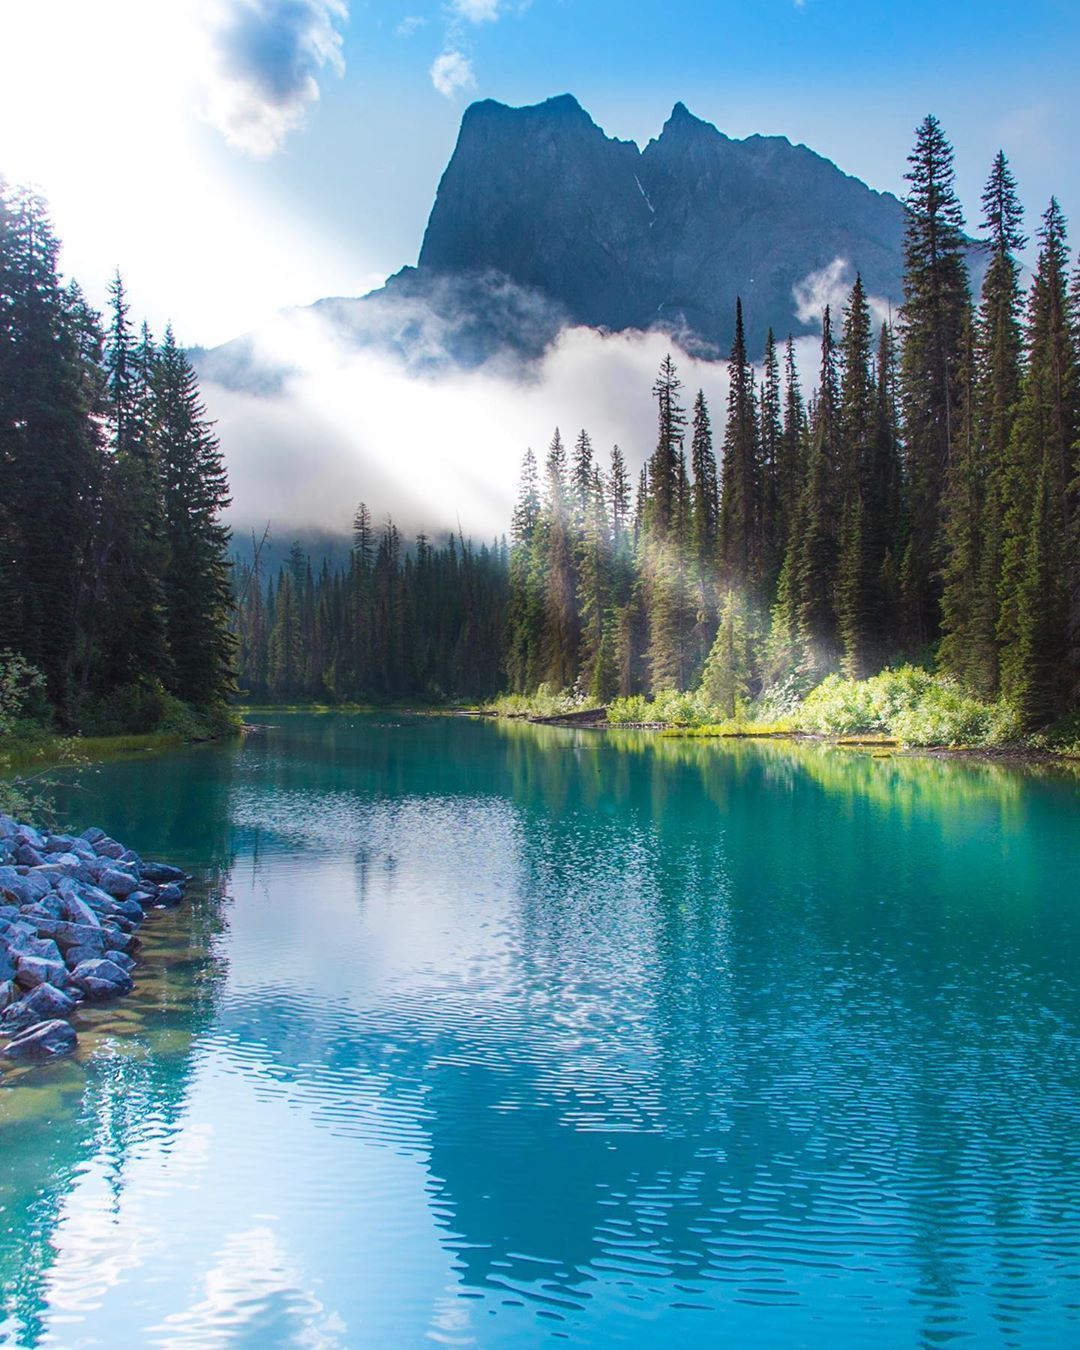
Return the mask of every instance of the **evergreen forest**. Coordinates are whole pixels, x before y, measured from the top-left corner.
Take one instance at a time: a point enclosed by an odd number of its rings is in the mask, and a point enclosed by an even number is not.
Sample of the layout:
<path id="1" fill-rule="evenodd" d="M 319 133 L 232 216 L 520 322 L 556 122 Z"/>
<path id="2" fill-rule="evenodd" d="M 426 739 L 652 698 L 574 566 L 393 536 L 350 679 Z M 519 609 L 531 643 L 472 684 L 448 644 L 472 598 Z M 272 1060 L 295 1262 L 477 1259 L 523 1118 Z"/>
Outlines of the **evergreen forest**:
<path id="1" fill-rule="evenodd" d="M 1036 225 L 1031 256 L 1016 185 L 1004 153 L 994 158 L 984 192 L 977 238 L 970 238 L 955 189 L 953 151 L 936 118 L 924 119 L 909 159 L 903 307 L 895 317 L 877 315 L 858 276 L 840 312 L 823 311 L 817 371 L 799 372 L 793 337 L 768 335 L 763 353 L 749 352 L 737 303 L 726 409 L 720 419 L 666 357 L 654 383 L 656 443 L 635 481 L 620 447 L 599 455 L 586 429 L 566 443 L 557 430 L 541 459 L 526 451 L 508 538 L 478 545 L 460 535 L 405 541 L 391 519 L 376 525 L 366 504 L 357 509 L 347 558 L 315 568 L 298 544 L 276 572 L 261 564 L 261 548 L 230 558 L 226 468 L 189 359 L 170 328 L 158 339 L 134 323 L 119 273 L 102 318 L 58 271 L 58 245 L 43 200 L 22 188 L 0 191 L 0 649 L 63 727 L 102 732 L 149 729 L 190 712 L 220 713 L 231 700 L 284 703 L 485 700 L 506 692 L 523 702 L 563 695 L 572 705 L 612 703 L 687 694 L 716 719 L 756 707 L 793 707 L 828 680 L 863 681 L 906 663 L 1007 714 L 1018 736 L 1072 715 L 1080 688 L 1080 272 L 1071 273 L 1065 218 L 1052 200 Z"/>
<path id="2" fill-rule="evenodd" d="M 984 190 L 979 238 L 969 238 L 955 189 L 953 151 L 936 118 L 922 122 L 909 160 L 903 308 L 879 323 L 859 277 L 840 313 L 823 312 L 819 367 L 807 398 L 790 338 L 769 337 L 758 361 L 748 352 L 738 305 L 724 421 L 716 426 L 703 394 L 685 390 L 669 355 L 653 386 L 658 419 L 656 445 L 634 483 L 619 447 L 601 459 L 585 429 L 568 445 L 557 430 L 541 462 L 527 451 L 508 541 L 476 549 L 462 539 L 405 550 L 391 521 L 373 535 L 367 506 L 358 511 L 350 563 L 314 576 L 300 549 L 276 578 L 246 567 L 239 620 L 240 684 L 262 699 L 478 698 L 504 687 L 528 703 L 541 690 L 592 703 L 689 690 L 716 716 L 729 716 L 765 697 L 789 707 L 829 677 L 859 681 L 904 662 L 941 673 L 958 691 L 1005 708 L 1016 733 L 1050 724 L 1076 705 L 1080 676 L 1080 605 L 1078 443 L 1080 432 L 1080 272 L 1070 279 L 1065 220 L 1052 200 L 1037 226 L 1034 276 L 1025 288 L 1020 254 L 1028 246 L 1016 184 L 1004 153 L 995 158 Z M 968 261 L 980 253 L 985 267 L 979 295 L 974 294 Z"/>
<path id="3" fill-rule="evenodd" d="M 202 405 L 193 368 L 170 327 L 158 341 L 145 325 L 136 328 L 119 274 L 112 283 L 105 320 L 90 307 L 76 282 L 64 284 L 58 269 L 59 243 L 40 195 L 0 183 L 0 646 L 7 705 L 23 701 L 52 711 L 61 726 L 104 734 L 151 730 L 169 722 L 181 731 L 212 731 L 226 723 L 221 711 L 235 692 L 235 645 L 228 531 L 220 519 L 229 499 L 223 456 Z"/>

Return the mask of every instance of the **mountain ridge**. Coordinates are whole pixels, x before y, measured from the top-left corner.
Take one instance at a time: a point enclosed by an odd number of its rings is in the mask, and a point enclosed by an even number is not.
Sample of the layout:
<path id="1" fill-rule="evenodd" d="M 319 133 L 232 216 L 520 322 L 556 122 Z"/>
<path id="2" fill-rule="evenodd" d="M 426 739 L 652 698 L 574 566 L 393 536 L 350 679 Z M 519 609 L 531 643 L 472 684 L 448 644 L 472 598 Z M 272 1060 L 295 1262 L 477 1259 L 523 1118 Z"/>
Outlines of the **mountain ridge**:
<path id="1" fill-rule="evenodd" d="M 440 178 L 416 264 L 404 267 L 367 296 L 326 298 L 298 311 L 320 316 L 343 343 L 394 351 L 413 369 L 479 365 L 494 360 L 527 363 L 542 354 L 565 326 L 579 324 L 605 331 L 663 330 L 694 355 L 721 360 L 730 349 L 736 297 L 742 298 L 750 350 L 760 352 L 768 326 L 778 337 L 815 331 L 821 304 L 812 282 L 840 265 L 848 284 L 858 269 L 869 292 L 894 309 L 902 300 L 904 205 L 895 195 L 873 189 L 811 148 L 776 134 L 733 138 L 677 101 L 658 134 L 643 146 L 607 135 L 572 94 L 517 108 L 488 98 L 464 110 L 455 148 Z M 198 356 L 203 372 L 229 386 L 266 389 L 278 386 L 288 369 L 260 363 L 256 335 L 248 334 Z"/>

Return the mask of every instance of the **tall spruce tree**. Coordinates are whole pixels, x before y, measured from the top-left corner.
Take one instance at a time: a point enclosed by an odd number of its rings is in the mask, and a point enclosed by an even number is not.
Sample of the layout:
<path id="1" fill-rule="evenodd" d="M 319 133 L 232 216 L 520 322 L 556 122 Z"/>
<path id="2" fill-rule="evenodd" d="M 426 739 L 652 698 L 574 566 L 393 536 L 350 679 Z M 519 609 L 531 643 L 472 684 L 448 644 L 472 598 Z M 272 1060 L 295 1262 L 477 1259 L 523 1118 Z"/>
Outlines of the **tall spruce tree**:
<path id="1" fill-rule="evenodd" d="M 658 435 L 656 447 L 646 466 L 647 491 L 644 501 L 643 520 L 652 536 L 658 539 L 665 538 L 671 529 L 678 505 L 678 461 L 686 426 L 686 414 L 681 402 L 682 383 L 669 352 L 662 363 L 652 391 L 658 406 Z"/>
<path id="2" fill-rule="evenodd" d="M 104 352 L 107 405 L 108 447 L 96 532 L 96 569 L 100 583 L 87 621 L 96 635 L 85 676 L 102 689 L 168 679 L 170 668 L 165 629 L 162 579 L 168 562 L 162 527 L 162 490 L 152 389 L 156 350 L 148 330 L 136 341 L 122 279 L 118 271 L 109 287 L 110 313 Z"/>
<path id="3" fill-rule="evenodd" d="M 235 641 L 230 625 L 232 594 L 228 549 L 229 533 L 220 516 L 230 502 L 225 464 L 200 398 L 197 381 L 188 357 L 177 344 L 171 325 L 167 330 L 153 374 L 154 404 L 163 487 L 162 506 L 168 561 L 163 581 L 166 631 L 171 658 L 170 686 L 177 696 L 195 705 L 214 705 L 229 697 L 235 690 L 233 668 Z"/>
<path id="4" fill-rule="evenodd" d="M 1009 450 L 1020 388 L 1022 352 L 1020 269 L 1016 254 L 1027 242 L 1021 231 L 1022 215 L 1014 180 L 1003 152 L 997 153 L 982 198 L 984 231 L 990 256 L 977 315 L 962 367 L 962 410 L 943 500 L 946 554 L 943 571 L 941 664 L 986 698 L 996 694 L 999 678 L 997 635 L 1004 511 Z"/>
<path id="5" fill-rule="evenodd" d="M 767 597 L 774 593 L 785 546 L 783 513 L 781 503 L 782 486 L 781 477 L 784 466 L 783 393 L 780 377 L 780 367 L 773 330 L 769 328 L 766 336 L 760 404 L 761 486 L 761 523 L 763 590 Z"/>
<path id="6" fill-rule="evenodd" d="M 735 332 L 729 364 L 728 414 L 721 465 L 721 494 L 718 533 L 719 573 L 723 588 L 736 590 L 752 601 L 758 600 L 762 580 L 760 491 L 761 483 L 760 449 L 753 373 L 746 348 L 741 299 L 737 299 Z"/>
<path id="7" fill-rule="evenodd" d="M 522 462 L 519 492 L 512 519 L 509 570 L 509 600 L 507 613 L 506 666 L 511 689 L 522 694 L 534 687 L 539 675 L 543 627 L 543 592 L 538 586 L 534 555 L 538 522 L 540 517 L 540 496 L 537 464 L 532 450 L 527 448 Z"/>
<path id="8" fill-rule="evenodd" d="M 835 604 L 844 673 L 850 678 L 864 678 L 880 665 L 882 635 L 879 630 L 878 582 L 883 553 L 885 523 L 880 517 L 881 504 L 875 492 L 875 463 L 879 426 L 873 363 L 873 339 L 871 314 L 861 275 L 857 275 L 845 313 L 840 355 L 841 374 L 838 410 L 838 496 L 840 513 Z"/>
<path id="9" fill-rule="evenodd" d="M 545 495 L 539 541 L 543 554 L 545 679 L 555 690 L 572 688 L 576 682 L 580 645 L 580 622 L 576 591 L 575 546 L 572 516 L 572 502 L 567 477 L 566 455 L 560 433 L 556 428 L 547 456 L 545 478 Z"/>
<path id="10" fill-rule="evenodd" d="M 953 150 L 936 118 L 928 115 L 919 127 L 907 174 L 905 256 L 901 385 L 905 440 L 908 533 L 900 572 L 907 642 L 913 649 L 935 639 L 938 633 L 942 544 L 940 504 L 958 404 L 964 335 L 970 301 L 962 210 L 954 188 Z"/>
<path id="11" fill-rule="evenodd" d="M 31 191 L 8 191 L 0 238 L 0 472 L 0 601 L 4 608 L 5 644 L 45 673 L 50 698 L 59 706 L 65 703 L 77 641 L 76 614 L 80 572 L 93 524 L 96 485 L 100 481 L 99 384 L 86 369 L 87 345 L 100 349 L 100 334 L 80 296 L 62 286 L 58 270 L 59 246 L 44 201 Z"/>
<path id="12" fill-rule="evenodd" d="M 1068 258 L 1065 221 L 1056 200 L 1052 200 L 1042 220 L 1038 265 L 1029 298 L 1027 325 L 1027 362 L 1003 476 L 999 638 L 1001 687 L 1007 698 L 1024 703 L 1026 715 L 1047 711 L 1048 690 L 1064 690 L 1067 676 L 1063 664 L 1051 679 L 1048 666 L 1066 660 L 1069 599 L 1071 493 L 1075 475 L 1075 448 L 1080 421 L 1080 393 L 1074 325 L 1068 289 Z M 1040 627 L 1038 639 L 1032 638 L 1032 576 L 1041 575 L 1045 559 L 1060 566 L 1063 592 L 1060 641 L 1049 642 L 1047 626 Z M 1046 596 L 1047 614 L 1058 614 L 1057 590 Z M 1036 687 L 1044 692 L 1036 697 L 1026 692 Z M 1036 663 L 1043 673 L 1033 673 Z"/>
<path id="13" fill-rule="evenodd" d="M 810 420 L 810 445 L 804 482 L 789 547 L 791 561 L 789 586 L 801 668 L 819 677 L 834 668 L 838 657 L 838 636 L 835 603 L 838 554 L 840 433 L 839 398 L 836 349 L 832 333 L 830 308 L 826 305 L 822 321 L 820 381 Z"/>
<path id="14" fill-rule="evenodd" d="M 616 683 L 614 639 L 611 627 L 611 609 L 613 597 L 613 564 L 611 530 L 601 473 L 594 468 L 584 516 L 582 534 L 579 546 L 578 591 L 581 619 L 580 679 L 582 687 L 595 702 L 603 702 L 614 694 Z"/>

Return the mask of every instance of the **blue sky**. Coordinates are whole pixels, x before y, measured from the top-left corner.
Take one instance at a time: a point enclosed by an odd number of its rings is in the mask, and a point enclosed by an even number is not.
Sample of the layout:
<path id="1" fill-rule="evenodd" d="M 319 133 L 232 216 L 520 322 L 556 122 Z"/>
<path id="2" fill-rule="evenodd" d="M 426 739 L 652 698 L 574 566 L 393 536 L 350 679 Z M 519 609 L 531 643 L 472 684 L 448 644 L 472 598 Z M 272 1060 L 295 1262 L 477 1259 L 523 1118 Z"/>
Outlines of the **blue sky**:
<path id="1" fill-rule="evenodd" d="M 1053 191 L 1068 213 L 1080 213 L 1077 57 L 1080 53 L 1080 5 L 1073 0 L 1030 0 L 1026 5 L 924 0 L 693 0 L 675 5 L 630 5 L 612 0 L 402 0 L 189 0 L 169 6 L 138 0 L 42 0 L 18 6 L 8 1 L 0 12 L 0 37 L 10 60 L 0 87 L 0 172 L 39 183 L 53 203 L 68 266 L 99 300 L 112 267 L 123 264 L 135 301 L 158 325 L 172 315 L 187 342 L 220 342 L 283 305 L 362 291 L 415 256 L 439 175 L 451 151 L 462 110 L 476 96 L 522 104 L 570 90 L 609 134 L 644 142 L 657 133 L 676 99 L 730 134 L 779 133 L 804 142 L 876 187 L 899 191 L 914 126 L 926 111 L 936 111 L 956 146 L 961 193 L 971 219 L 990 158 L 1000 145 L 1012 159 L 1032 224 Z"/>

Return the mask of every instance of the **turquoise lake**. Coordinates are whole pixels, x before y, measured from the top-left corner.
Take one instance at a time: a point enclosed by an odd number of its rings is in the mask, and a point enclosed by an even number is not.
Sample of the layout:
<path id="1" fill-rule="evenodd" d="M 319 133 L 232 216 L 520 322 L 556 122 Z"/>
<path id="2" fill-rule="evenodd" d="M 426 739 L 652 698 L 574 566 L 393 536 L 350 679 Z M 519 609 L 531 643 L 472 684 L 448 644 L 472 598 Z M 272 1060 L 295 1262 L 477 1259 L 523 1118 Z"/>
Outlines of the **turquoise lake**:
<path id="1" fill-rule="evenodd" d="M 0 1344 L 69 1347 L 756 1346 L 1080 1346 L 1080 777 L 1068 772 L 856 752 L 817 745 L 679 740 L 450 717 L 264 714 L 246 741 L 104 763 L 61 794 L 61 814 L 197 873 L 189 904 L 149 922 L 134 996 L 82 1015 L 78 1060 L 5 1075 L 0 1086 Z"/>

